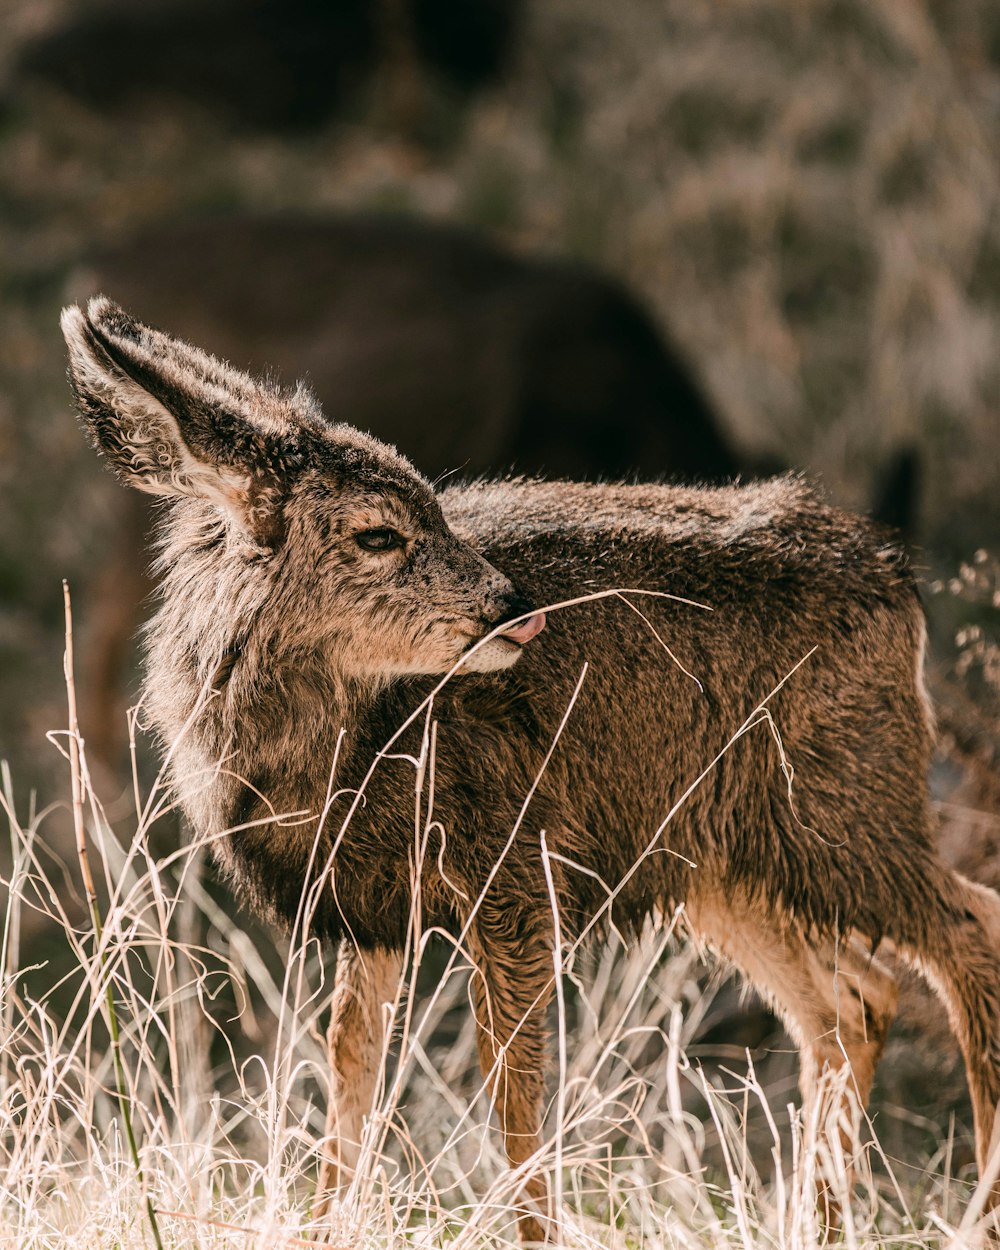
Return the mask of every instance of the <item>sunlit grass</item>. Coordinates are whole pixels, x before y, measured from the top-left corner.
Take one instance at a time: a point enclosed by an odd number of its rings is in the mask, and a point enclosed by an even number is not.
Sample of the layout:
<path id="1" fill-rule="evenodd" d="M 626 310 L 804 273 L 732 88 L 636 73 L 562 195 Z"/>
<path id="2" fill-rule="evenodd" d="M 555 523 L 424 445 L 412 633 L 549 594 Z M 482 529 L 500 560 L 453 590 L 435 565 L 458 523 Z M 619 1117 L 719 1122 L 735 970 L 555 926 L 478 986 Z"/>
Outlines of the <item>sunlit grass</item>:
<path id="1" fill-rule="evenodd" d="M 508 1170 L 477 1061 L 464 943 L 423 930 L 415 908 L 404 975 L 392 1005 L 393 1024 L 358 1172 L 322 1222 L 311 1217 L 329 1081 L 323 1034 L 332 986 L 325 954 L 308 931 L 308 907 L 293 937 L 273 947 L 217 903 L 206 880 L 207 843 L 195 840 L 178 847 L 155 835 L 175 806 L 162 774 L 145 792 L 133 777 L 134 820 L 126 837 L 108 820 L 90 779 L 79 733 L 63 731 L 52 740 L 67 755 L 74 802 L 18 817 L 25 807 L 5 771 L 0 801 L 10 829 L 10 869 L 0 959 L 4 1035 L 0 1061 L 0 1243 L 20 1248 L 153 1246 L 198 1247 L 513 1246 L 526 1171 L 541 1170 L 551 1181 L 555 1241 L 575 1247 L 812 1247 L 823 1243 L 814 1194 L 820 1174 L 843 1209 L 842 1243 L 850 1247 L 966 1246 L 979 1211 L 968 1186 L 952 1176 L 947 1150 L 900 1180 L 867 1120 L 843 1138 L 836 1077 L 829 1080 L 828 1097 L 807 1122 L 784 1088 L 768 1088 L 751 1061 L 709 1073 L 686 1056 L 713 997 L 703 986 L 701 955 L 684 938 L 682 911 L 658 918 L 635 943 L 617 936 L 588 948 L 564 942 L 554 909 L 556 996 L 544 1148 L 519 1173 Z M 63 864 L 45 848 L 47 827 L 74 814 L 85 857 Z M 44 957 L 33 947 L 47 933 Z"/>

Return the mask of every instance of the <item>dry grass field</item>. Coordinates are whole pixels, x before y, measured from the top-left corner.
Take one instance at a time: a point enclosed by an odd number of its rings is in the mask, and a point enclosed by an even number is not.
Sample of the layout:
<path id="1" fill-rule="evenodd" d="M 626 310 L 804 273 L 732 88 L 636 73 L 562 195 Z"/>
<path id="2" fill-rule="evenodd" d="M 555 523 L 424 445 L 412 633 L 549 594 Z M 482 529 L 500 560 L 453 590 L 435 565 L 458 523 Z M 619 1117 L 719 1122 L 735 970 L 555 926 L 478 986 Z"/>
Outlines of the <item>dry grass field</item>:
<path id="1" fill-rule="evenodd" d="M 943 744 L 933 780 L 947 856 L 984 881 L 1000 882 L 1000 22 L 989 0 L 779 0 L 711 5 L 557 0 L 527 4 L 516 59 L 504 81 L 464 105 L 429 83 L 423 134 L 403 134 L 375 88 L 327 127 L 295 137 L 237 133 L 198 109 L 148 107 L 109 117 L 14 72 L 26 42 L 94 0 L 6 0 L 0 20 L 0 760 L 0 900 L 0 1244 L 23 1250 L 202 1248 L 514 1246 L 518 1178 L 508 1175 L 476 1064 L 465 953 L 417 929 L 359 1179 L 323 1229 L 309 1222 L 326 1085 L 323 1033 L 331 989 L 330 959 L 311 942 L 277 940 L 236 907 L 213 877 L 207 848 L 188 842 L 137 714 L 132 753 L 119 775 L 78 760 L 67 732 L 62 577 L 70 579 L 77 608 L 79 668 L 86 659 L 92 588 L 120 520 L 120 488 L 100 469 L 72 420 L 57 316 L 95 249 L 155 224 L 237 211 L 398 211 L 473 226 L 524 252 L 574 256 L 626 280 L 685 350 L 741 449 L 808 469 L 838 501 L 865 508 L 893 451 L 913 446 L 922 464 L 919 534 Z M 740 1012 L 734 987 L 684 940 L 682 917 L 664 916 L 639 945 L 563 950 L 543 1166 L 553 1174 L 564 1244 L 579 1247 L 797 1250 L 819 1244 L 811 1193 L 819 1170 L 842 1192 L 850 1165 L 858 1179 L 841 1238 L 851 1248 L 973 1245 L 979 1210 L 967 1100 L 938 1004 L 912 988 L 850 1160 L 830 1119 L 802 1122 L 788 1040 L 759 1017 Z M 98 905 L 90 908 L 74 827 L 81 819 Z"/>
<path id="2" fill-rule="evenodd" d="M 5 769 L 0 804 L 10 826 L 12 865 L 2 950 L 4 1044 L 0 1064 L 4 1202 L 0 1211 L 0 1244 L 22 1247 L 220 1247 L 514 1245 L 519 1175 L 509 1173 L 478 1072 L 464 951 L 422 930 L 415 913 L 406 975 L 391 1009 L 395 1021 L 358 1177 L 322 1225 L 309 1220 L 327 1080 L 322 1032 L 330 985 L 322 954 L 308 938 L 263 949 L 212 897 L 204 881 L 206 846 L 191 844 L 157 855 L 156 828 L 169 814 L 172 799 L 159 778 L 145 791 L 137 780 L 131 836 L 115 835 L 93 791 L 77 737 L 64 731 L 52 736 L 66 759 L 81 840 L 75 860 L 55 861 L 45 844 L 46 811 L 19 822 L 16 788 Z M 895 1159 L 879 1144 L 881 1121 L 894 1112 L 877 1101 L 846 1151 L 833 1103 L 804 1121 L 786 1080 L 760 1078 L 750 1052 L 702 1065 L 692 1044 L 714 1007 L 699 953 L 683 942 L 683 917 L 665 916 L 629 949 L 616 939 L 592 948 L 562 947 L 545 1146 L 530 1166 L 552 1173 L 561 1244 L 577 1247 L 808 1247 L 821 1244 L 813 1193 L 819 1175 L 844 1202 L 843 1244 L 853 1247 L 970 1246 L 980 1208 L 961 1128 L 943 1123 L 933 1155 L 919 1148 Z M 48 966 L 64 969 L 57 980 L 35 960 L 28 917 L 44 916 L 65 950 L 48 952 Z M 857 1174 L 854 1200 L 847 1199 L 847 1170 Z"/>
<path id="3" fill-rule="evenodd" d="M 595 4 L 580 0 L 526 6 L 519 54 L 505 82 L 461 108 L 429 84 L 428 134 L 418 143 L 385 120 L 377 91 L 324 130 L 293 138 L 237 133 L 203 110 L 149 106 L 106 117 L 44 85 L 15 79 L 18 54 L 32 36 L 94 2 L 8 0 L 0 43 L 0 95 L 7 84 L 0 135 L 0 587 L 4 752 L 38 782 L 39 745 L 59 705 L 59 577 L 68 574 L 77 592 L 84 637 L 89 623 L 85 594 L 120 521 L 120 493 L 93 462 L 69 417 L 57 308 L 86 287 L 86 261 L 95 249 L 161 223 L 239 211 L 395 211 L 475 227 L 525 252 L 573 256 L 628 281 L 672 334 L 707 385 L 731 436 L 742 449 L 814 472 L 841 503 L 867 508 L 889 459 L 900 447 L 915 447 L 923 469 L 918 535 L 930 571 L 944 577 L 999 540 L 1000 410 L 1000 213 L 996 105 L 1000 83 L 991 6 L 967 0 L 931 7 L 918 0 L 814 0 L 801 7 L 777 0 L 696 16 L 687 5 Z"/>

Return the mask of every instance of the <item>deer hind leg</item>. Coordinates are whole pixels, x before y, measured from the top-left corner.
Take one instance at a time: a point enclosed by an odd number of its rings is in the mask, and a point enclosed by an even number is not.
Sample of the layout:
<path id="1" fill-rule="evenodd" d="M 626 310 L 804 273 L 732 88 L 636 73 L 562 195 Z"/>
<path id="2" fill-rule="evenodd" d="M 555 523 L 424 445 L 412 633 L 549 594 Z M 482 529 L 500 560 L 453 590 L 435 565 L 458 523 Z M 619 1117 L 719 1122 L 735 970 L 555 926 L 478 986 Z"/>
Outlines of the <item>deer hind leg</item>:
<path id="1" fill-rule="evenodd" d="M 546 1010 L 553 992 L 552 944 L 544 938 L 498 938 L 479 929 L 473 947 L 474 969 L 472 983 L 480 1067 L 492 1097 L 503 1136 L 506 1156 L 512 1168 L 523 1167 L 540 1148 L 547 1046 Z M 551 1216 L 549 1188 L 546 1176 L 537 1172 L 526 1175 L 521 1188 L 524 1201 L 518 1217 L 520 1239 L 526 1243 L 546 1241 Z"/>
<path id="2" fill-rule="evenodd" d="M 793 1026 L 791 1008 L 781 1009 L 800 1046 L 800 1083 L 805 1121 L 820 1130 L 831 1121 L 836 1124 L 846 1165 L 846 1184 L 839 1187 L 848 1198 L 853 1185 L 853 1155 L 857 1146 L 858 1120 L 867 1107 L 875 1074 L 896 1011 L 898 988 L 893 972 L 873 956 L 867 944 L 857 937 L 840 942 L 828 937 L 803 949 L 802 965 L 808 973 L 816 1007 L 810 1034 L 803 1033 L 803 1022 Z M 822 1222 L 831 1230 L 840 1227 L 842 1213 L 829 1185 L 821 1183 L 818 1197 Z M 846 1064 L 850 1069 L 843 1084 L 835 1079 Z M 824 1073 L 834 1079 L 825 1087 Z"/>
<path id="3" fill-rule="evenodd" d="M 325 1134 L 312 1216 L 321 1220 L 328 1212 L 331 1195 L 351 1182 L 359 1161 L 365 1119 L 373 1109 L 387 1029 L 385 1004 L 394 1002 L 399 989 L 402 966 L 400 953 L 380 950 L 361 952 L 345 940 L 338 950 L 328 1041 L 331 1083 Z"/>
<path id="4" fill-rule="evenodd" d="M 947 871 L 941 883 L 941 905 L 916 942 L 900 942 L 901 953 L 912 960 L 929 979 L 945 1003 L 952 1028 L 963 1052 L 974 1117 L 977 1163 L 981 1177 L 985 1173 L 992 1155 L 1000 1145 L 1000 1011 L 1000 896 L 992 890 Z M 1000 1209 L 1000 1179 L 995 1179 L 984 1206 L 987 1211 Z"/>
<path id="5" fill-rule="evenodd" d="M 838 942 L 831 938 L 810 940 L 804 934 L 775 923 L 765 908 L 747 902 L 713 898 L 688 903 L 688 913 L 693 927 L 711 946 L 736 966 L 779 1012 L 800 1050 L 800 1087 L 806 1124 L 824 1125 L 834 1115 L 846 1159 L 850 1160 L 856 1144 L 857 1115 L 867 1104 L 876 1068 L 895 1012 L 898 992 L 894 976 L 857 940 Z M 822 1221 L 832 1230 L 840 1225 L 840 1210 L 827 1181 L 821 1181 L 817 1197 Z M 846 1191 L 850 1193 L 853 1169 L 848 1161 Z M 847 1064 L 849 1070 L 839 1082 L 835 1077 Z"/>

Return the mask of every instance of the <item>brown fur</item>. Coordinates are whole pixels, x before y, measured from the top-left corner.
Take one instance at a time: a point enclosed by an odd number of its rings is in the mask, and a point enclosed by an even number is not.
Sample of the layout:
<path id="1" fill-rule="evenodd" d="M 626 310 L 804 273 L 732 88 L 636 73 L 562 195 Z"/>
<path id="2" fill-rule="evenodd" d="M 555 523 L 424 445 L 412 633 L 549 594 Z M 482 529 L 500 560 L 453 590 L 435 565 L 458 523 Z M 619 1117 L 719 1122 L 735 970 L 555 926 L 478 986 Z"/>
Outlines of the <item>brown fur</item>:
<path id="1" fill-rule="evenodd" d="M 803 1048 L 802 1085 L 808 1103 L 824 1067 L 853 1064 L 855 1096 L 864 1101 L 895 1005 L 891 977 L 868 956 L 884 939 L 924 970 L 943 997 L 967 1061 L 981 1167 L 986 1161 L 1000 1087 L 1000 899 L 946 869 L 937 853 L 925 782 L 932 733 L 921 677 L 925 625 L 903 554 L 869 523 L 825 506 L 795 479 L 716 489 L 507 481 L 458 487 L 436 494 L 398 453 L 349 427 L 327 423 L 306 394 L 262 386 L 99 301 L 64 314 L 73 385 L 88 428 L 121 477 L 174 500 L 164 522 L 162 606 L 150 630 L 146 705 L 170 752 L 172 775 L 194 829 L 214 843 L 238 893 L 274 919 L 294 924 L 307 896 L 315 929 L 344 944 L 330 1041 L 335 1091 L 325 1184 L 351 1171 L 374 1085 L 353 1067 L 379 1053 L 382 1003 L 407 935 L 417 885 L 423 923 L 466 935 L 474 962 L 482 1066 L 491 1081 L 512 1164 L 525 1163 L 539 1145 L 553 923 L 538 834 L 558 855 L 554 884 L 564 933 L 581 935 L 595 919 L 635 929 L 650 912 L 685 901 L 691 923 L 777 1005 Z M 433 823 L 415 802 L 415 759 L 421 755 L 423 718 L 392 737 L 463 655 L 462 670 L 433 697 L 436 742 Z M 522 649 L 490 631 L 541 606 L 615 588 L 651 592 L 600 599 L 551 613 L 546 631 Z M 382 526 L 401 532 L 405 546 L 378 554 L 362 549 L 355 535 Z M 537 1176 L 525 1188 L 538 1210 L 521 1224 L 527 1238 L 543 1234 L 545 1186 Z M 414 881 L 415 826 L 429 839 Z"/>

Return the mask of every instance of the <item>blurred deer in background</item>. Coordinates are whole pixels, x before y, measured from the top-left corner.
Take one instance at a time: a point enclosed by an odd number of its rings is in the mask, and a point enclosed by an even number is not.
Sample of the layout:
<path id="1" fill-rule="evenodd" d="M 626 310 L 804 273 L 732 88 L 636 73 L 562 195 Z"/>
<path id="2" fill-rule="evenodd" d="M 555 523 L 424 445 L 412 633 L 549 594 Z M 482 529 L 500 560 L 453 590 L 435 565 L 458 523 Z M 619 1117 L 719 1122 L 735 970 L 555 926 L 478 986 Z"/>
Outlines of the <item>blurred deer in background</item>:
<path id="1" fill-rule="evenodd" d="M 517 257 L 472 232 L 392 218 L 225 217 L 155 229 L 93 259 L 76 283 L 84 295 L 110 288 L 155 324 L 164 324 L 243 367 L 272 368 L 287 377 L 306 377 L 325 408 L 395 445 L 434 478 L 456 472 L 467 478 L 511 470 L 573 478 L 624 477 L 724 480 L 755 467 L 728 440 L 688 363 L 626 289 L 585 265 Z M 113 552 L 87 605 L 88 644 L 84 651 L 88 743 L 92 757 L 113 766 L 124 745 L 127 658 L 151 584 L 138 557 L 150 526 L 149 508 L 141 497 L 124 498 Z"/>
<path id="2" fill-rule="evenodd" d="M 987 1166 L 1000 1087 L 1000 897 L 945 868 L 939 857 L 925 782 L 933 734 L 923 683 L 924 620 L 904 554 L 879 528 L 820 502 L 794 478 L 717 489 L 508 480 L 434 489 L 402 455 L 365 433 L 327 419 L 309 393 L 259 382 L 97 300 L 63 314 L 76 399 L 90 436 L 121 479 L 169 502 L 161 523 L 162 602 L 149 633 L 146 707 L 169 753 L 171 777 L 196 834 L 211 841 L 237 892 L 278 923 L 301 924 L 340 946 L 330 1040 L 332 1094 L 321 1189 L 333 1188 L 364 1166 L 362 1142 L 384 1040 L 384 1003 L 395 995 L 419 890 L 419 923 L 451 932 L 471 958 L 482 1071 L 491 1085 L 510 1163 L 526 1168 L 522 1237 L 538 1241 L 552 1226 L 545 1177 L 528 1166 L 541 1144 L 547 1006 L 552 995 L 556 918 L 567 943 L 608 924 L 633 933 L 649 915 L 683 904 L 692 927 L 778 1008 L 800 1046 L 802 1098 L 814 1108 L 823 1072 L 851 1066 L 845 1098 L 865 1104 L 896 1002 L 895 981 L 875 954 L 883 943 L 921 970 L 941 996 L 966 1060 L 980 1169 Z M 434 715 L 433 818 L 414 783 Z"/>
<path id="3" fill-rule="evenodd" d="M 189 112 L 193 108 L 231 129 L 289 136 L 317 130 L 339 116 L 355 116 L 370 103 L 378 122 L 410 140 L 435 139 L 435 105 L 449 117 L 471 97 L 502 80 L 515 54 L 522 26 L 520 0 L 391 0 L 215 0 L 208 5 L 192 0 L 160 0 L 156 4 L 135 5 L 125 0 L 104 0 L 96 5 L 72 7 L 23 48 L 15 68 L 16 87 L 39 82 L 53 86 L 103 114 Z"/>

